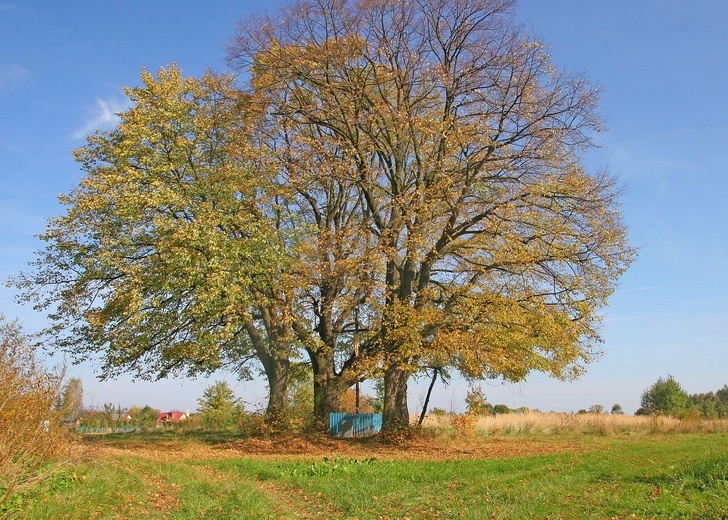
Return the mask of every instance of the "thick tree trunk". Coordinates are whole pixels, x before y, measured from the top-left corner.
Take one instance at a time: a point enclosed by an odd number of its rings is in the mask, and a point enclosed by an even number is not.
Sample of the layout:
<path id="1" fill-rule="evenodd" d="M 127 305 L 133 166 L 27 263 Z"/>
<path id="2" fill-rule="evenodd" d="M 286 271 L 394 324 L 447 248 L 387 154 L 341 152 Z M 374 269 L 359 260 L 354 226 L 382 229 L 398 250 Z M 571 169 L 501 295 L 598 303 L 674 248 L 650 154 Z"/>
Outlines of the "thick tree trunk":
<path id="1" fill-rule="evenodd" d="M 314 378 L 313 390 L 314 394 L 314 427 L 324 430 L 328 428 L 330 413 L 341 412 L 341 403 L 343 395 L 353 382 L 342 375 L 336 373 L 335 360 L 334 356 L 336 340 L 331 314 L 327 312 L 322 312 L 322 316 L 318 323 L 317 330 L 319 342 L 312 339 L 308 330 L 302 327 L 300 323 L 294 323 L 293 327 L 301 341 L 308 345 L 306 349 L 310 359 Z"/>
<path id="2" fill-rule="evenodd" d="M 341 412 L 341 402 L 344 394 L 351 384 L 341 375 L 334 373 L 334 362 L 333 357 L 324 353 L 308 351 L 314 370 L 314 423 L 317 428 L 323 429 L 328 428 L 330 413 Z"/>
<path id="3" fill-rule="evenodd" d="M 266 412 L 266 421 L 271 424 L 276 424 L 285 419 L 286 412 L 288 407 L 288 379 L 290 364 L 287 353 L 283 355 L 274 352 L 263 364 L 269 388 L 269 397 Z"/>
<path id="4" fill-rule="evenodd" d="M 288 381 L 290 365 L 290 343 L 288 339 L 279 339 L 269 332 L 267 343 L 251 319 L 245 323 L 247 331 L 257 355 L 264 369 L 269 388 L 269 396 L 266 411 L 266 422 L 273 425 L 280 425 L 285 418 L 288 407 Z"/>
<path id="5" fill-rule="evenodd" d="M 334 374 L 332 370 L 325 370 L 314 376 L 314 420 L 317 425 L 323 427 L 328 427 L 329 415 L 332 413 L 341 411 L 341 401 L 346 388 L 341 377 Z"/>
<path id="6" fill-rule="evenodd" d="M 385 370 L 384 383 L 384 397 L 383 430 L 409 427 L 409 414 L 407 400 L 407 387 L 409 375 L 406 371 L 394 367 L 390 367 Z"/>

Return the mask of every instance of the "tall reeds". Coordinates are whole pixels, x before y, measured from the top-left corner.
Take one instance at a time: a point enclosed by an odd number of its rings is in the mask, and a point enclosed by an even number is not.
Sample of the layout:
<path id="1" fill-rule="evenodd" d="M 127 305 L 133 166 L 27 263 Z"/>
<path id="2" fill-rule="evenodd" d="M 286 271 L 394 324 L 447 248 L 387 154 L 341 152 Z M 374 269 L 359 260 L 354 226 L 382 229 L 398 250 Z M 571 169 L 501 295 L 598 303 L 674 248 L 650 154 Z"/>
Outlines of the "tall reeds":
<path id="1" fill-rule="evenodd" d="M 453 415 L 430 415 L 424 420 L 423 427 L 430 428 L 450 429 L 463 433 L 473 433 L 481 435 L 578 434 L 598 434 L 602 435 L 651 433 L 728 431 L 728 420 L 704 420 L 692 417 L 682 419 L 662 416 L 641 416 L 615 415 L 603 413 L 569 414 L 563 413 L 544 413 L 532 411 L 524 413 L 516 413 L 481 416 Z"/>

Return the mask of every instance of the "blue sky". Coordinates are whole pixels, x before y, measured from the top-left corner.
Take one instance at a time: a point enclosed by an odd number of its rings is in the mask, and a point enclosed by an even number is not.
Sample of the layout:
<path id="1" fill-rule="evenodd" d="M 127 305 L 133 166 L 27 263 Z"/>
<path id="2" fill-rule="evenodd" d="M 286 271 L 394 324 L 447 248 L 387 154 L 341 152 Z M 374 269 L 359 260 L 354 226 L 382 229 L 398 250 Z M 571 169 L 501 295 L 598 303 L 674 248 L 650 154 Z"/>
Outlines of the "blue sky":
<path id="1" fill-rule="evenodd" d="M 607 167 L 627 185 L 622 207 L 633 245 L 640 247 L 640 255 L 612 297 L 603 326 L 604 354 L 579 382 L 565 383 L 535 375 L 520 385 L 481 383 L 491 403 L 570 412 L 599 403 L 608 408 L 619 402 L 629 414 L 638 407 L 641 392 L 658 378 L 671 374 L 691 393 L 713 391 L 728 383 L 728 141 L 728 3 L 721 0 L 613 0 L 605 3 L 576 0 L 521 0 L 516 17 L 544 39 L 556 64 L 571 71 L 586 71 L 593 82 L 603 86 L 601 108 L 608 130 L 596 138 L 601 147 L 585 158 L 591 169 Z M 0 0 L 0 223 L 0 280 L 22 271 L 42 244 L 33 237 L 44 230 L 46 219 L 62 211 L 56 196 L 72 189 L 81 177 L 70 151 L 82 145 L 84 135 L 98 128 L 109 129 L 115 124 L 114 112 L 127 107 L 121 86 L 137 85 L 142 67 L 152 70 L 175 61 L 188 75 L 198 75 L 208 68 L 223 69 L 224 44 L 233 35 L 238 18 L 261 9 L 274 9 L 277 2 L 218 0 L 203 3 L 186 0 L 129 0 L 122 2 L 62 2 L 35 0 Z M 134 383 L 125 377 L 104 384 L 95 380 L 93 365 L 70 366 L 67 374 L 83 378 L 87 404 L 146 404 L 165 409 L 193 409 L 210 380 Z M 45 317 L 14 303 L 12 290 L 0 287 L 0 314 L 21 320 L 29 332 L 41 328 Z M 463 412 L 467 384 L 454 380 L 449 387 L 439 386 L 432 405 Z M 222 373 L 210 379 L 229 378 L 237 395 L 254 406 L 265 398 L 261 382 L 238 383 Z M 411 408 L 418 408 L 426 387 L 425 382 L 411 384 Z"/>

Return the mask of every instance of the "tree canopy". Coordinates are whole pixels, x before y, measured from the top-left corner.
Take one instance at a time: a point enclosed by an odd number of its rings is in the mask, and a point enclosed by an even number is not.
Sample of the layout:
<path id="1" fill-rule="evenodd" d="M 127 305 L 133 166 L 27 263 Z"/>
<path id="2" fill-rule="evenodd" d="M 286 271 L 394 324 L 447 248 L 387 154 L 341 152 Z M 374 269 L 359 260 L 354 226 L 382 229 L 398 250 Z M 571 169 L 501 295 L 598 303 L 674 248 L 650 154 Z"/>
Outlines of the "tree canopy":
<path id="1" fill-rule="evenodd" d="M 269 410 L 285 408 L 285 369 L 290 349 L 289 337 L 279 304 L 289 286 L 281 280 L 284 238 L 269 200 L 276 196 L 274 185 L 266 176 L 259 148 L 250 140 L 251 111 L 255 106 L 235 87 L 232 75 L 208 73 L 201 78 L 185 78 L 177 66 L 159 69 L 157 76 L 143 70 L 142 86 L 125 89 L 134 106 L 120 115 L 121 121 L 113 132 L 96 132 L 75 155 L 86 174 L 76 190 L 60 198 L 68 213 L 51 220 L 42 239 L 49 243 L 36 260 L 34 270 L 15 279 L 27 299 L 36 300 L 37 308 L 50 310 L 52 326 L 49 331 L 58 346 L 80 359 L 101 358 L 101 377 L 113 377 L 123 370 L 149 380 L 175 374 L 209 373 L 223 366 L 239 367 L 246 360 L 257 355 L 273 382 Z"/>
<path id="2" fill-rule="evenodd" d="M 512 2 L 499 0 L 317 0 L 284 6 L 275 17 L 243 20 L 229 48 L 229 63 L 242 74 L 239 83 L 231 75 L 208 73 L 201 78 L 184 78 L 176 66 L 142 74 L 143 86 L 126 90 L 133 104 L 114 131 L 96 133 L 75 155 L 87 174 L 77 189 L 61 199 L 68 213 L 50 221 L 35 268 L 16 280 L 27 298 L 50 311 L 59 345 L 79 358 L 101 356 L 106 376 L 124 368 L 144 377 L 206 372 L 256 356 L 264 366 L 271 393 L 268 412 L 283 410 L 290 359 L 301 346 L 308 354 L 314 374 L 314 409 L 320 420 L 335 409 L 344 391 L 361 377 L 384 377 L 384 427 L 408 425 L 407 382 L 411 375 L 427 369 L 455 368 L 469 378 L 523 379 L 534 369 L 564 379 L 578 377 L 598 352 L 600 312 L 633 256 L 619 210 L 619 183 L 605 171 L 587 172 L 580 158 L 603 125 L 596 111 L 598 92 L 584 77 L 557 69 L 540 43 L 513 21 Z M 360 335 L 361 345 L 354 353 L 351 334 Z"/>
<path id="3" fill-rule="evenodd" d="M 533 369 L 566 378 L 578 375 L 595 354 L 601 308 L 633 256 L 618 209 L 619 185 L 607 172 L 588 173 L 581 164 L 580 153 L 592 146 L 590 135 L 603 127 L 595 111 L 598 92 L 583 76 L 569 74 L 554 67 L 541 44 L 512 22 L 511 2 L 488 0 L 420 0 L 415 2 L 322 0 L 287 7 L 275 18 L 244 22 L 230 50 L 230 62 L 250 74 L 252 91 L 268 104 L 268 124 L 286 130 L 280 145 L 292 156 L 324 156 L 337 163 L 336 181 L 350 188 L 351 203 L 360 203 L 349 224 L 365 237 L 369 250 L 359 252 L 373 286 L 366 299 L 369 333 L 363 352 L 370 368 L 385 372 L 385 424 L 407 424 L 406 383 L 409 376 L 441 357 L 470 377 L 501 377 L 520 381 Z M 307 185 L 324 186 L 331 178 L 330 169 L 304 171 Z"/>
<path id="4" fill-rule="evenodd" d="M 665 378 L 660 378 L 642 393 L 640 404 L 640 408 L 636 411 L 636 415 L 667 415 L 681 418 L 684 414 L 701 416 L 706 419 L 714 419 L 728 417 L 728 384 L 715 392 L 688 394 L 677 380 L 671 374 Z"/>
<path id="5" fill-rule="evenodd" d="M 671 374 L 666 378 L 659 378 L 656 382 L 643 392 L 641 399 L 641 406 L 636 415 L 646 415 L 655 414 L 668 415 L 677 417 L 688 408 L 690 401 L 690 397 L 680 384 Z"/>
<path id="6" fill-rule="evenodd" d="M 202 419 L 203 424 L 209 427 L 220 428 L 232 426 L 243 409 L 243 404 L 236 396 L 226 381 L 218 381 L 206 388 L 203 394 L 202 398 L 198 399 L 199 406 L 198 411 Z"/>
<path id="7" fill-rule="evenodd" d="M 84 410 L 83 401 L 83 384 L 81 378 L 70 378 L 65 384 L 62 389 L 56 407 L 65 418 L 79 418 Z"/>

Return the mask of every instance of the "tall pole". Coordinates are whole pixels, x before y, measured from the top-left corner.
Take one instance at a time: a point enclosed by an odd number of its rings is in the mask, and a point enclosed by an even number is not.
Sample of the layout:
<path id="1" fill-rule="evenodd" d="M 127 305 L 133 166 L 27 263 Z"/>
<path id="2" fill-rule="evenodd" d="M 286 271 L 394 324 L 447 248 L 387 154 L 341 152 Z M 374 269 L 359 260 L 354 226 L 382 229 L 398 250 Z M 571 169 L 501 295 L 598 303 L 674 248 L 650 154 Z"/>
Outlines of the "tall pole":
<path id="1" fill-rule="evenodd" d="M 359 357 L 359 319 L 358 306 L 354 308 L 355 327 L 353 339 L 354 355 L 357 361 Z M 357 375 L 355 386 L 355 394 L 356 398 L 355 405 L 355 413 L 358 415 L 360 412 L 360 387 L 359 378 Z"/>

